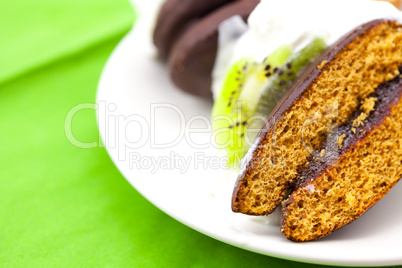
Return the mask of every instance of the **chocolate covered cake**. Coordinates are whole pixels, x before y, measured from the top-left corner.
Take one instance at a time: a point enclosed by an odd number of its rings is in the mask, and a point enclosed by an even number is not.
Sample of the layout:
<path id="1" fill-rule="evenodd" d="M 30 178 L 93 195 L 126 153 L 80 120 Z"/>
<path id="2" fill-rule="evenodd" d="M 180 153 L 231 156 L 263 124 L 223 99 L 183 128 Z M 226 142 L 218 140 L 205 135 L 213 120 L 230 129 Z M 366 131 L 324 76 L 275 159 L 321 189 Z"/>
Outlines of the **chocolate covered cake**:
<path id="1" fill-rule="evenodd" d="M 167 59 L 173 46 L 187 28 L 194 23 L 211 13 L 216 9 L 221 7 L 228 3 L 235 1 L 233 0 L 209 0 L 205 1 L 191 0 L 167 0 L 160 9 L 153 34 L 153 41 L 158 50 L 159 54 L 163 59 Z"/>
<path id="2" fill-rule="evenodd" d="M 211 86 L 212 82 L 212 71 L 214 66 L 218 45 L 218 29 L 220 24 L 225 20 L 235 15 L 239 15 L 245 22 L 249 15 L 259 2 L 259 0 L 243 0 L 230 3 L 216 10 L 187 29 L 173 47 L 169 59 L 169 65 L 170 75 L 172 80 L 176 86 L 185 91 L 193 94 L 208 97 L 212 96 Z"/>
<path id="3" fill-rule="evenodd" d="M 292 192 L 284 204 L 282 231 L 289 239 L 300 241 L 316 239 L 332 232 L 357 218 L 386 194 L 402 175 L 402 134 L 399 134 L 402 124 L 400 67 L 402 63 L 402 27 L 399 23 L 389 20 L 375 20 L 358 27 L 329 48 L 301 74 L 289 92 L 260 133 L 253 148 L 246 157 L 244 169 L 240 175 L 233 194 L 232 207 L 233 211 L 253 215 L 266 215 L 272 212 L 290 192 Z"/>
<path id="4" fill-rule="evenodd" d="M 153 33 L 153 41 L 158 51 L 159 56 L 164 60 L 167 60 L 172 81 L 176 86 L 186 92 L 203 97 L 211 98 L 212 72 L 218 47 L 218 33 L 219 25 L 225 20 L 233 16 L 238 15 L 246 21 L 249 15 L 259 2 L 259 0 L 206 0 L 202 1 L 196 0 L 167 0 L 160 10 Z"/>

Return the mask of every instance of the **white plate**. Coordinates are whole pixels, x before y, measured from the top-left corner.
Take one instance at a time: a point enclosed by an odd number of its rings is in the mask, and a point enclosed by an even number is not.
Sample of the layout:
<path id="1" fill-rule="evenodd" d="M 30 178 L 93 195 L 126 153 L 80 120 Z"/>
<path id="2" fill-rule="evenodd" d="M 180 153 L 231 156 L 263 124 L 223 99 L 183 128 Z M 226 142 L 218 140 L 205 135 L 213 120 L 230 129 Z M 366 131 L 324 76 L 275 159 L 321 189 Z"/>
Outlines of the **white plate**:
<path id="1" fill-rule="evenodd" d="M 142 17 L 137 21 L 135 29 L 126 36 L 114 51 L 103 72 L 98 89 L 97 101 L 98 122 L 101 135 L 108 152 L 115 164 L 130 183 L 153 204 L 177 220 L 207 235 L 235 246 L 259 253 L 281 258 L 305 262 L 336 265 L 364 265 L 369 266 L 402 264 L 402 214 L 399 209 L 402 202 L 402 184 L 397 185 L 386 197 L 358 220 L 327 237 L 314 242 L 302 243 L 294 243 L 284 238 L 280 232 L 278 216 L 266 217 L 251 217 L 232 213 L 230 208 L 231 194 L 236 176 L 235 172 L 223 168 L 222 158 L 211 144 L 211 133 L 206 127 L 206 123 L 203 118 L 209 119 L 211 103 L 183 93 L 173 87 L 169 80 L 165 66 L 155 59 L 155 51 L 151 43 L 150 34 L 155 13 L 159 1 L 136 1 L 143 4 L 139 7 Z"/>

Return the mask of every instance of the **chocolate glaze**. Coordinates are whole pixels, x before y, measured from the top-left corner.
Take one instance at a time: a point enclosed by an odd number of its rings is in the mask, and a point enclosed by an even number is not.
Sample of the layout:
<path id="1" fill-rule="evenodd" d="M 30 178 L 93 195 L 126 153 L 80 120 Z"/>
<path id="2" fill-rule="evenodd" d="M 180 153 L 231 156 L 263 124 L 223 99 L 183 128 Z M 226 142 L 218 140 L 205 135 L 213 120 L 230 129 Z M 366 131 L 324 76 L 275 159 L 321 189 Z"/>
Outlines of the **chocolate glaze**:
<path id="1" fill-rule="evenodd" d="M 159 12 L 153 35 L 153 41 L 162 59 L 167 59 L 168 56 L 172 47 L 176 41 L 188 27 L 196 21 L 200 19 L 216 9 L 226 4 L 235 1 L 233 0 L 202 0 L 204 1 L 196 0 L 167 0 L 163 5 Z"/>
<path id="2" fill-rule="evenodd" d="M 235 15 L 240 15 L 246 21 L 249 15 L 259 2 L 259 0 L 245 0 L 243 1 L 237 1 L 226 5 L 218 9 L 214 12 L 200 20 L 196 23 L 189 27 L 173 46 L 169 60 L 170 76 L 175 85 L 183 90 L 192 94 L 211 98 L 212 71 L 214 64 L 217 51 L 218 41 L 218 27 L 223 21 Z"/>

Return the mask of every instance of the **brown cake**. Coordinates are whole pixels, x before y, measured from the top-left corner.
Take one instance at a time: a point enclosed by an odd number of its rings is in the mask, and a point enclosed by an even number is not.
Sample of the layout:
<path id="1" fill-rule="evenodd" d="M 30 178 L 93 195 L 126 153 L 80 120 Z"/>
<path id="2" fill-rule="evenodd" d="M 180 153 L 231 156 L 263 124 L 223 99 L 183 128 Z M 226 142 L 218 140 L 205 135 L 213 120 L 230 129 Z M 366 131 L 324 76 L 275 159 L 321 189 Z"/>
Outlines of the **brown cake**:
<path id="1" fill-rule="evenodd" d="M 356 219 L 386 194 L 402 175 L 402 103 L 400 99 L 402 87 L 399 70 L 402 63 L 402 26 L 394 21 L 384 20 L 375 20 L 357 28 L 337 42 L 301 74 L 259 135 L 254 146 L 246 157 L 243 170 L 238 180 L 233 194 L 232 207 L 233 211 L 253 215 L 268 215 L 291 193 L 284 203 L 283 212 L 282 231 L 287 238 L 297 241 L 306 241 L 321 237 L 334 231 Z"/>
<path id="2" fill-rule="evenodd" d="M 211 97 L 212 72 L 217 52 L 218 42 L 218 29 L 220 24 L 225 20 L 235 15 L 240 15 L 245 22 L 249 15 L 259 2 L 259 0 L 245 0 L 243 1 L 237 1 L 228 4 L 216 10 L 187 29 L 173 47 L 169 59 L 169 64 L 170 76 L 175 85 L 185 91 L 197 95 Z"/>
<path id="3" fill-rule="evenodd" d="M 158 50 L 159 54 L 163 59 L 167 59 L 173 46 L 187 28 L 200 19 L 206 16 L 218 8 L 223 6 L 228 3 L 235 1 L 233 0 L 207 0 L 203 1 L 195 0 L 167 0 L 161 7 L 156 23 L 153 35 L 153 41 Z"/>
<path id="4" fill-rule="evenodd" d="M 211 86 L 212 84 L 212 72 L 218 48 L 218 33 L 219 25 L 225 20 L 233 16 L 240 15 L 245 22 L 260 0 L 205 0 L 201 1 L 197 0 L 167 0 L 163 5 L 158 16 L 153 34 L 153 41 L 161 58 L 168 61 L 170 75 L 173 83 L 179 88 L 188 93 L 203 97 L 212 98 Z"/>

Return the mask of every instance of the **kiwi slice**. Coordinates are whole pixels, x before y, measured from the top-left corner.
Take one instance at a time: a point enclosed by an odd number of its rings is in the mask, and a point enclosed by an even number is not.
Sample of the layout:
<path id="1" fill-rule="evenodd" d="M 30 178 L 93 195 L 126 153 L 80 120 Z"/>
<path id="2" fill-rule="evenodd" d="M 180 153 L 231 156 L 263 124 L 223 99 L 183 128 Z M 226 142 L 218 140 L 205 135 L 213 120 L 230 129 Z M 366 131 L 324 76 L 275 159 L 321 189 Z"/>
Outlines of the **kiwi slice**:
<path id="1" fill-rule="evenodd" d="M 227 152 L 230 164 L 234 163 L 236 156 L 241 150 L 238 145 L 239 139 L 239 135 L 241 136 L 244 130 L 244 126 L 241 120 L 242 113 L 241 112 L 241 104 L 239 100 L 239 96 L 244 87 L 245 80 L 256 64 L 255 62 L 249 59 L 241 59 L 233 65 L 229 70 L 219 97 L 215 100 L 212 111 L 212 124 L 215 136 L 216 145 L 220 148 L 224 148 Z"/>
<path id="2" fill-rule="evenodd" d="M 250 59 L 242 59 L 235 63 L 229 70 L 225 80 L 223 88 L 219 97 L 215 102 L 212 110 L 213 126 L 217 145 L 226 149 L 229 160 L 229 164 L 233 165 L 244 156 L 244 147 L 248 148 L 244 141 L 244 137 L 247 132 L 247 127 L 248 121 L 255 113 L 258 107 L 258 101 L 268 80 L 273 75 L 272 71 L 278 68 L 285 63 L 292 53 L 291 47 L 287 45 L 283 45 L 277 49 L 260 64 Z"/>
<path id="3" fill-rule="evenodd" d="M 273 76 L 273 71 L 281 67 L 292 54 L 292 48 L 288 45 L 282 45 L 273 52 L 269 56 L 265 58 L 262 64 L 256 64 L 247 77 L 245 81 L 244 86 L 239 96 L 239 100 L 242 105 L 242 112 L 250 116 L 254 115 L 259 103 L 260 98 L 263 91 L 266 85 L 269 80 L 269 78 Z"/>

